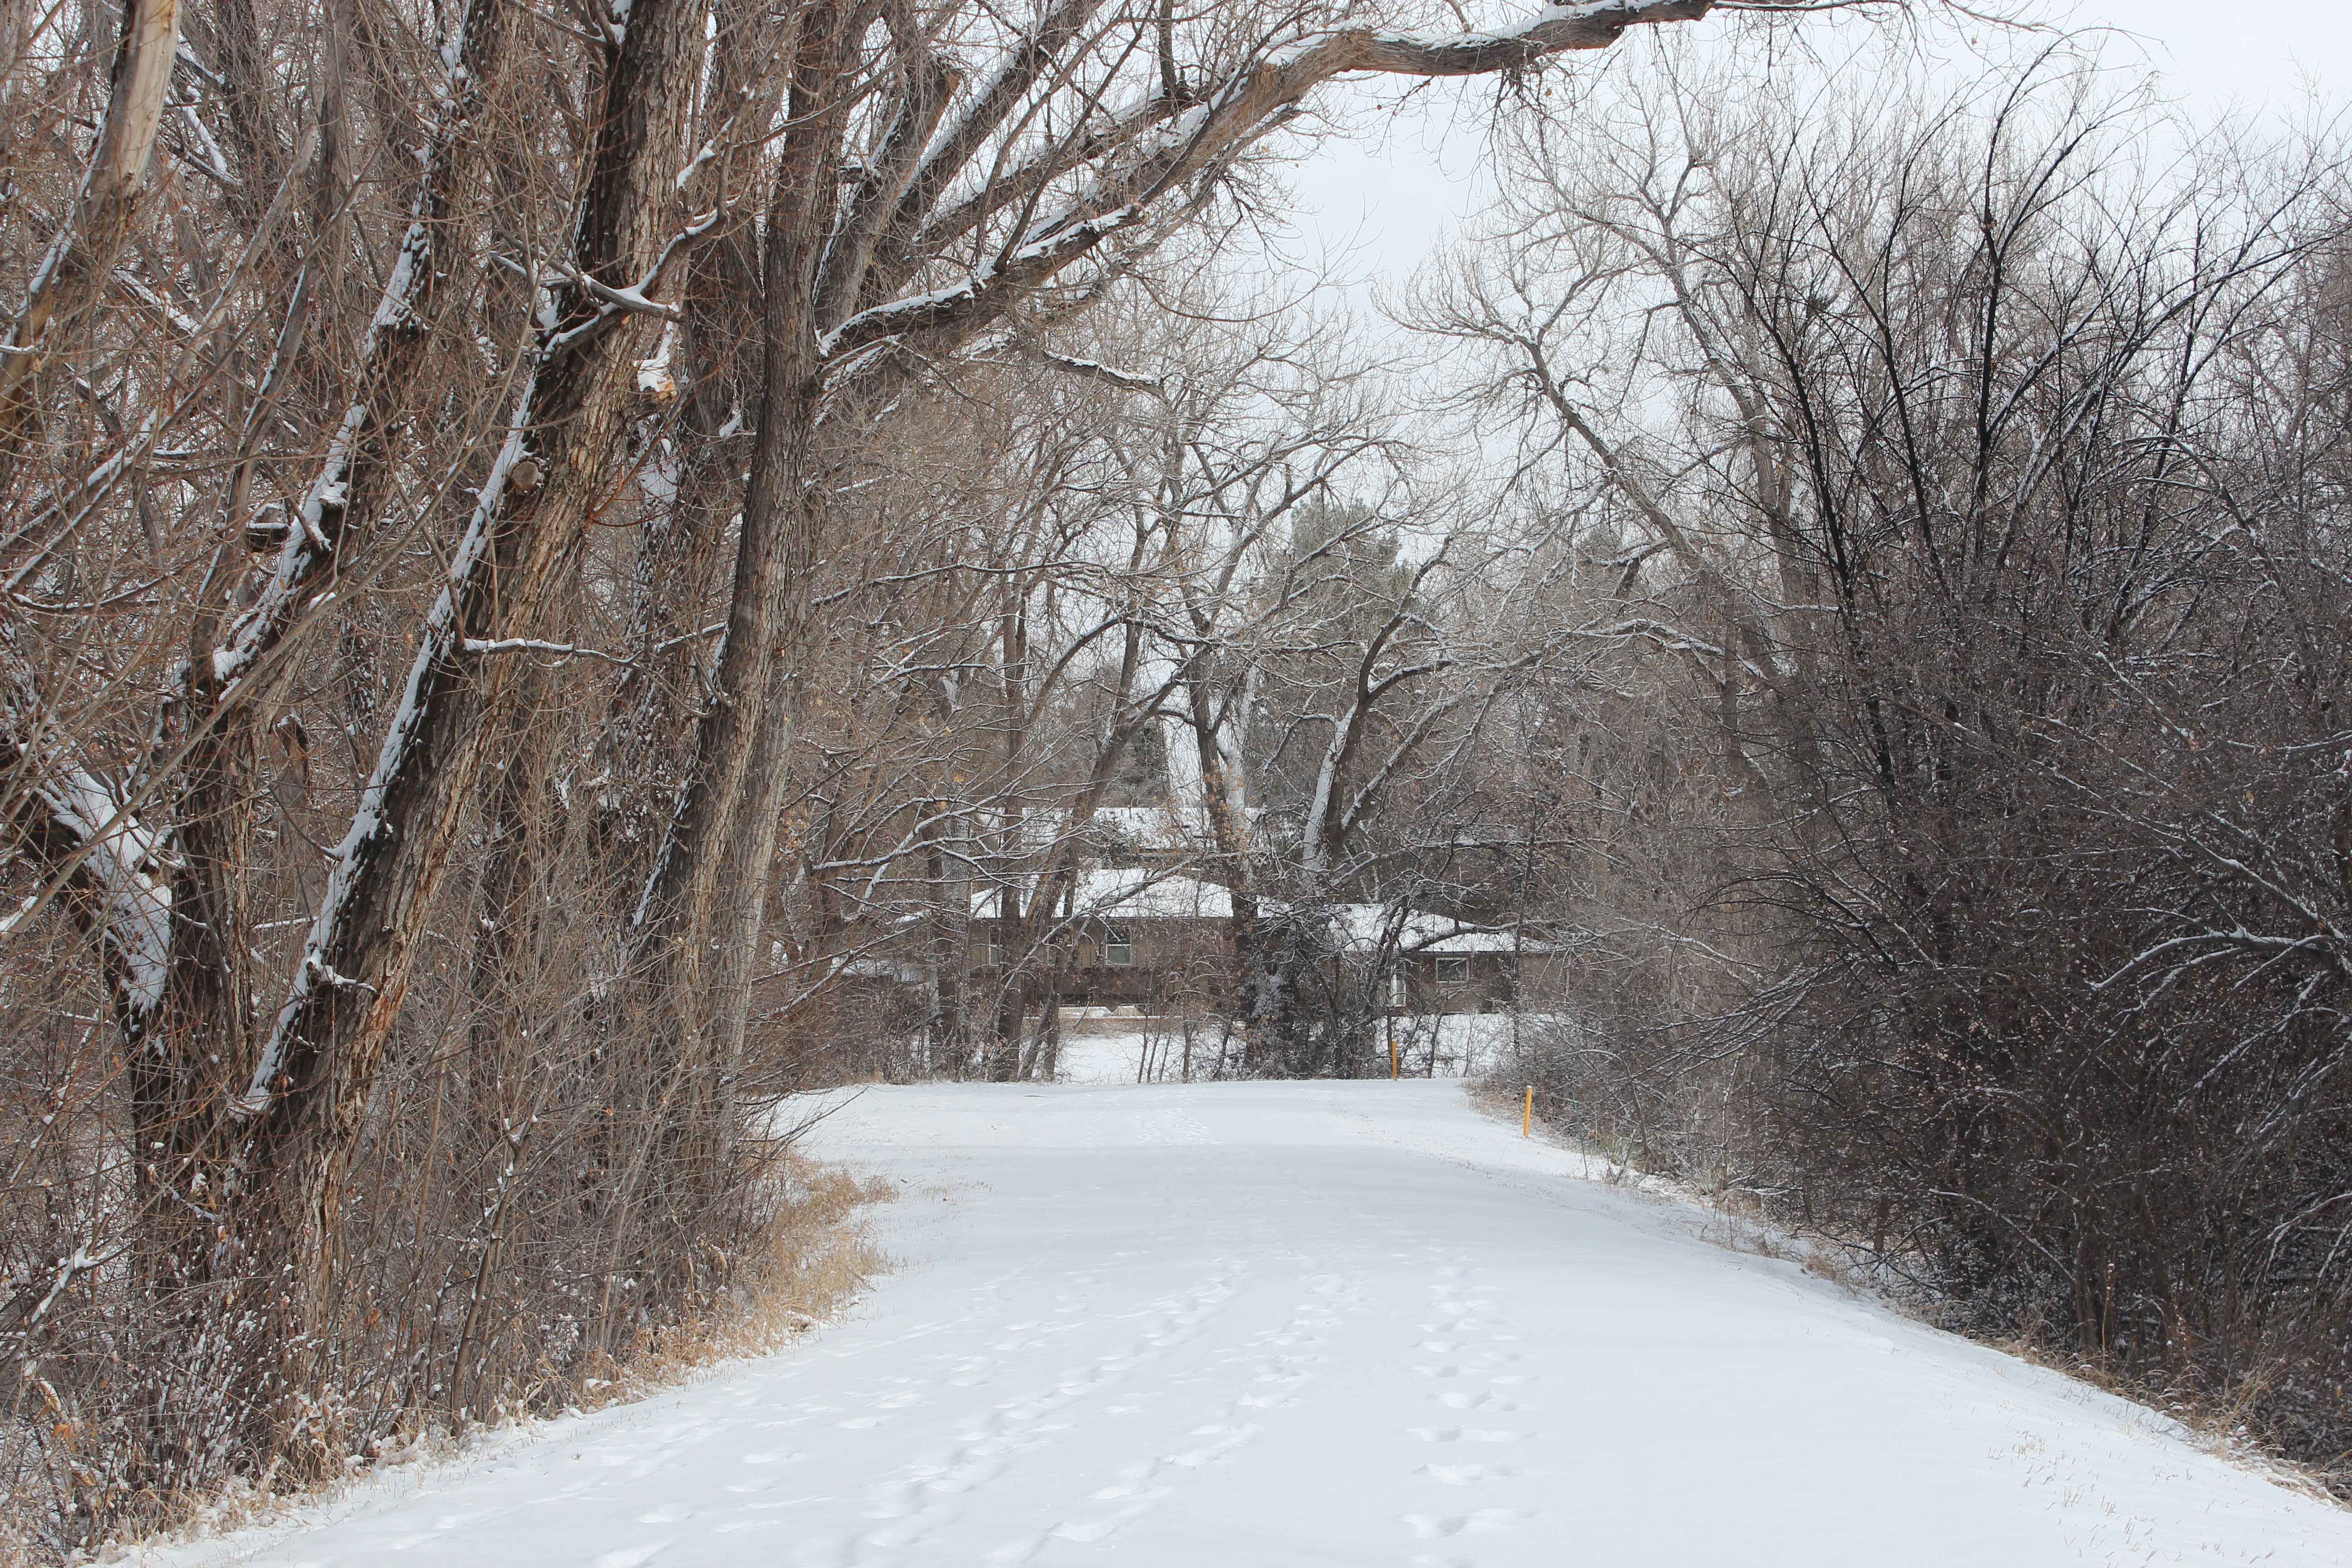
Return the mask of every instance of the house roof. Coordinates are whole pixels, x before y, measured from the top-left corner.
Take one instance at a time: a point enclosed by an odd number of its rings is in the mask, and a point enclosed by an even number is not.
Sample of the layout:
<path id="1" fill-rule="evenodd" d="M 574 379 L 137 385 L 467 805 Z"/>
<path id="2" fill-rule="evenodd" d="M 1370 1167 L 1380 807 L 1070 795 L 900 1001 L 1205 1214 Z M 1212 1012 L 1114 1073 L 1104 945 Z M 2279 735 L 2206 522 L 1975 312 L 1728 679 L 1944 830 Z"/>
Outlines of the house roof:
<path id="1" fill-rule="evenodd" d="M 1202 803 L 1196 800 L 1148 805 L 1097 807 L 1081 830 L 1091 836 L 1117 839 L 1138 852 L 1168 854 L 1200 853 L 1213 847 L 1213 837 Z M 1018 843 L 1024 851 L 1041 853 L 1053 847 L 1071 831 L 1071 812 L 1063 806 L 1031 806 L 1021 814 Z M 1260 815 L 1255 807 L 1248 813 L 1253 821 Z"/>
<path id="2" fill-rule="evenodd" d="M 1452 956 L 1470 954 L 1542 951 L 1541 944 L 1532 942 L 1522 943 L 1509 931 L 1460 930 L 1434 940 L 1416 944 L 1407 943 L 1409 950 L 1416 952 Z"/>
<path id="3" fill-rule="evenodd" d="M 1070 909 L 1073 918 L 1145 920 L 1157 919 L 1231 919 L 1234 913 L 1231 890 L 1220 885 L 1183 876 L 1157 877 L 1139 868 L 1092 870 L 1079 875 L 1072 890 Z M 972 895 L 972 913 L 986 919 L 997 914 L 997 888 L 976 888 Z"/>
<path id="4" fill-rule="evenodd" d="M 1541 942 L 1523 941 L 1515 931 L 1478 926 L 1426 911 L 1405 912 L 1395 940 L 1399 952 L 1452 956 L 1480 953 L 1532 952 L 1546 951 Z M 1377 948 L 1386 938 L 1395 911 L 1386 905 L 1359 903 L 1333 905 L 1331 912 L 1344 946 L 1359 948 Z"/>

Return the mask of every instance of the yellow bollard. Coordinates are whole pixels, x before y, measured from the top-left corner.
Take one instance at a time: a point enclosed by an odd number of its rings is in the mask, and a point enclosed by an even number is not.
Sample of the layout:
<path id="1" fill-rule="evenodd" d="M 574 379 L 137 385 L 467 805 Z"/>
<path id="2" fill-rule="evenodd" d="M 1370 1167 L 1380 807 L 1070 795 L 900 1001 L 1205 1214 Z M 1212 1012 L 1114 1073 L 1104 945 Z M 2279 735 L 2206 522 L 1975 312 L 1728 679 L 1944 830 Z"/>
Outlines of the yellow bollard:
<path id="1" fill-rule="evenodd" d="M 1389 1048 L 1391 1060 L 1391 1078 L 1393 1082 L 1400 1078 L 1400 1063 L 1398 1047 L 1395 1040 L 1392 1019 L 1387 1028 Z"/>
<path id="2" fill-rule="evenodd" d="M 1528 1086 L 1526 1090 L 1525 1104 L 1523 1113 L 1523 1138 L 1531 1137 L 1532 1111 L 1534 1092 L 1532 1086 Z"/>

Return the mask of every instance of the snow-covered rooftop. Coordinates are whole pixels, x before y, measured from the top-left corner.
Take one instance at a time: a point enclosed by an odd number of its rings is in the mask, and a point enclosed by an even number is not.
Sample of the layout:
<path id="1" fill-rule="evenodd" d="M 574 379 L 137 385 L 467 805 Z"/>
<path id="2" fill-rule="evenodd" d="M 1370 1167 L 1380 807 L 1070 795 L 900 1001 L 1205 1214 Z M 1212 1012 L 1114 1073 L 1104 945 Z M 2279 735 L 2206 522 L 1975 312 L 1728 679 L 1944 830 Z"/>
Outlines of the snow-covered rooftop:
<path id="1" fill-rule="evenodd" d="M 1521 940 L 1515 931 L 1481 926 L 1427 911 L 1405 912 L 1396 936 L 1396 948 L 1402 952 L 1454 955 L 1545 951 L 1544 943 Z M 1356 948 L 1374 948 L 1385 940 L 1397 912 L 1387 905 L 1357 903 L 1332 906 L 1331 915 L 1343 944 Z"/>
<path id="2" fill-rule="evenodd" d="M 1195 802 L 1132 806 L 1107 806 L 1095 809 L 1081 831 L 1093 840 L 1117 840 L 1139 852 L 1169 854 L 1201 853 L 1213 847 L 1213 837 L 1202 804 Z M 1038 806 L 1023 812 L 1017 841 L 1025 851 L 1042 853 L 1053 847 L 1072 831 L 1072 813 L 1061 806 Z"/>
<path id="3" fill-rule="evenodd" d="M 1083 872 L 1073 888 L 1069 912 L 1073 918 L 1129 919 L 1231 919 L 1233 914 L 1232 893 L 1224 886 L 1182 876 L 1156 877 L 1142 868 L 1115 868 Z M 979 918 L 998 914 L 998 889 L 976 888 L 972 896 L 972 913 Z"/>

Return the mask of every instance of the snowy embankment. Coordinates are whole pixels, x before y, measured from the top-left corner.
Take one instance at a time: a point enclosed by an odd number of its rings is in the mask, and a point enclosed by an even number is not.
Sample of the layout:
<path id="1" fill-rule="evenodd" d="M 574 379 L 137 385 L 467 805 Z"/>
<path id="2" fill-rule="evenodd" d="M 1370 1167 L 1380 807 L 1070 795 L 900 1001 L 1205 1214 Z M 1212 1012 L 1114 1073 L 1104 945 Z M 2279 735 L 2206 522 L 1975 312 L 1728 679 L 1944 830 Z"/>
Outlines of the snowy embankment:
<path id="1" fill-rule="evenodd" d="M 818 1131 L 819 1153 L 904 1177 L 903 1198 L 877 1216 L 900 1264 L 847 1319 L 782 1354 L 723 1367 L 691 1387 L 511 1437 L 467 1462 L 374 1482 L 298 1530 L 283 1527 L 171 1555 L 170 1563 L 690 1565 L 1121 1563 L 1173 1568 L 1236 1564 L 1965 1565 L 2132 1563 L 2352 1564 L 2352 1516 L 2214 1457 L 2157 1416 L 2043 1370 L 1906 1321 L 1785 1264 L 1708 1245 L 1692 1210 L 1582 1178 L 1583 1160 L 1473 1111 L 1454 1081 L 1126 1088 L 933 1086 L 867 1089 Z"/>

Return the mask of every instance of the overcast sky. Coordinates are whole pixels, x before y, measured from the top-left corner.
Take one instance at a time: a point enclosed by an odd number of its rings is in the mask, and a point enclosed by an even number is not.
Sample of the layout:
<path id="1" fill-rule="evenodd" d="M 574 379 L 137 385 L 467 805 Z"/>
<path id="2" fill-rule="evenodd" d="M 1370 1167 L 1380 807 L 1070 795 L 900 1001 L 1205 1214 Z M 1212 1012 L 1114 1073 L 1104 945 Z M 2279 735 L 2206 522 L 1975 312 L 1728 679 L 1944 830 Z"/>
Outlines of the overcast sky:
<path id="1" fill-rule="evenodd" d="M 1487 194 L 1478 171 L 1476 133 L 1454 117 L 1478 114 L 1487 100 L 1442 90 L 1422 94 L 1400 113 L 1377 115 L 1352 138 L 1333 138 L 1293 176 L 1308 210 L 1301 214 L 1299 242 L 1308 260 L 1328 254 L 1343 276 L 1400 282 Z M 2110 43 L 2107 58 L 2119 65 L 2141 59 L 2189 103 L 2205 110 L 2300 103 L 2308 84 L 2333 100 L 2352 99 L 2352 6 L 2336 0 L 2044 0 L 2042 15 L 2082 26 L 2110 26 L 2137 36 Z M 1511 0 L 1482 0 L 1472 15 L 1506 15 Z"/>

